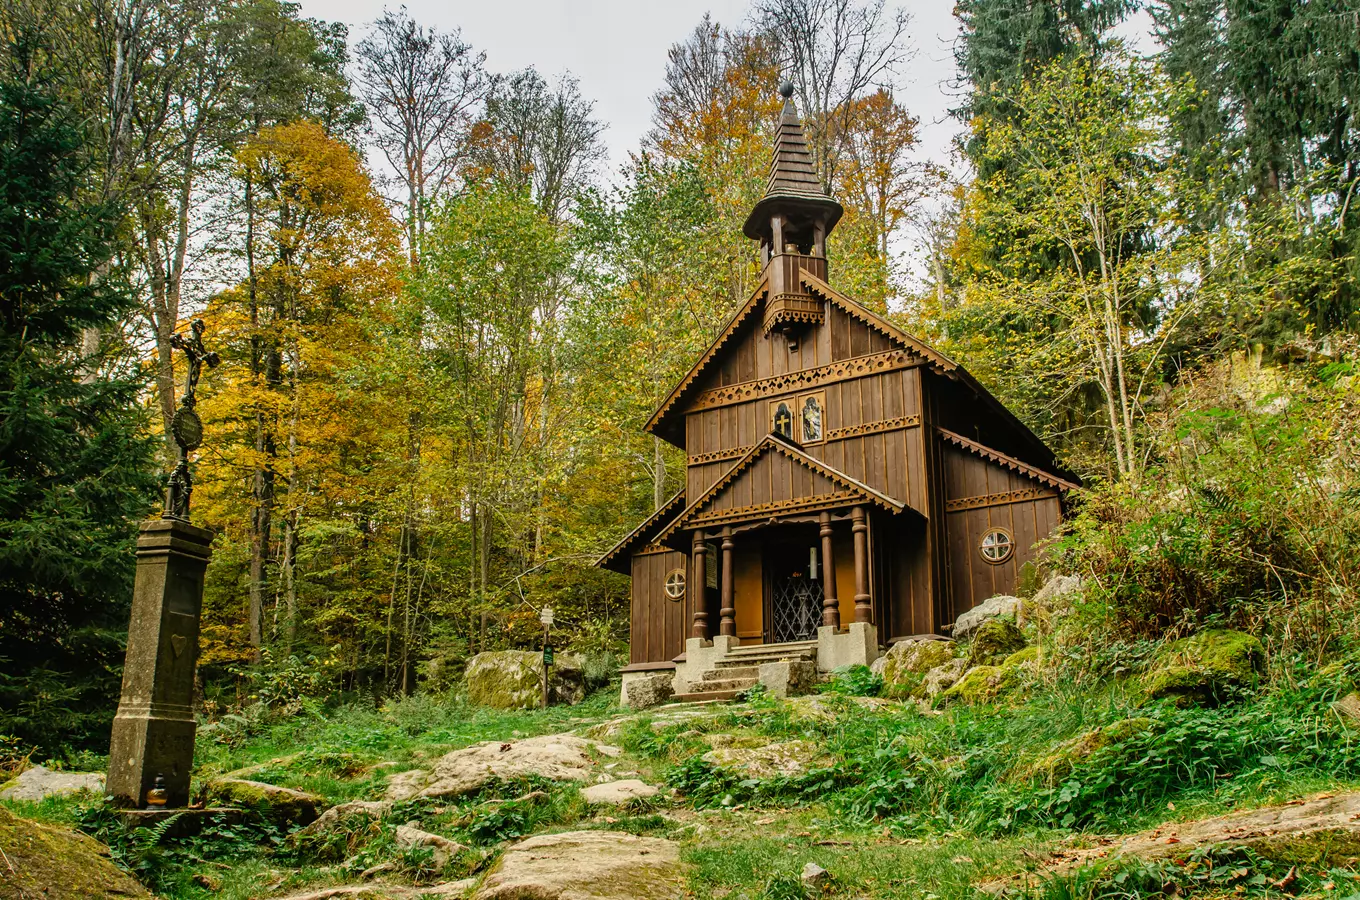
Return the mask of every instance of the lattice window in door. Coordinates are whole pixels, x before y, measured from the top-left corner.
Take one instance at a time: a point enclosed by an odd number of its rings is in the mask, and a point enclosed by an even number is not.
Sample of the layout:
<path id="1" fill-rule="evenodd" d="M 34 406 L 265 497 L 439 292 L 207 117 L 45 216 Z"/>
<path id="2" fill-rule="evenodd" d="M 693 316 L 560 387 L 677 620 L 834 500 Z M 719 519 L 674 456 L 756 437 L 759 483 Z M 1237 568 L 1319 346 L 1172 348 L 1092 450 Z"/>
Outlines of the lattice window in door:
<path id="1" fill-rule="evenodd" d="M 815 639 L 822 618 L 823 590 L 820 582 L 811 580 L 801 575 L 794 575 L 776 584 L 774 593 L 772 639 L 776 643 Z"/>

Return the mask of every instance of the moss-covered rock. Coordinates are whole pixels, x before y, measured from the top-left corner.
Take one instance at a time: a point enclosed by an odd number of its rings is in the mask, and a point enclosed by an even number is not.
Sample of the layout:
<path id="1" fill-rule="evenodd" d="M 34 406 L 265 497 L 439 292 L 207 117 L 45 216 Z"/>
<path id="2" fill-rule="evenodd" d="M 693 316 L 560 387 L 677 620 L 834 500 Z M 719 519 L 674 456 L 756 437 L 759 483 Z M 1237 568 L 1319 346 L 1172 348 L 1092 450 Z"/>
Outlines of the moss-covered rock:
<path id="1" fill-rule="evenodd" d="M 259 811 L 274 820 L 285 823 L 306 825 L 318 819 L 318 810 L 326 805 L 324 799 L 314 794 L 250 780 L 233 778 L 220 778 L 209 782 L 206 788 L 207 799 L 214 803 Z"/>
<path id="2" fill-rule="evenodd" d="M 982 624 L 974 633 L 969 649 L 969 667 L 998 665 L 1017 652 L 1025 648 L 1027 642 L 1018 627 L 1012 622 L 1002 619 L 993 619 Z"/>
<path id="3" fill-rule="evenodd" d="M 1235 690 L 1253 685 L 1265 668 L 1265 651 L 1259 640 L 1244 632 L 1222 629 L 1210 629 L 1169 644 L 1157 653 L 1142 680 L 1144 699 L 1149 700 L 1171 697 L 1184 706 L 1192 703 L 1215 704 L 1222 701 Z"/>
<path id="4" fill-rule="evenodd" d="M 464 676 L 469 702 L 498 709 L 528 709 L 540 706 L 542 698 L 542 656 L 540 652 L 507 650 L 481 653 L 469 660 Z M 558 654 L 550 671 L 550 698 L 552 703 L 572 705 L 585 698 L 585 676 L 581 660 L 572 654 Z"/>
<path id="5" fill-rule="evenodd" d="M 922 693 L 926 673 L 949 662 L 955 657 L 956 645 L 951 641 L 925 640 L 898 641 L 884 658 L 883 674 L 885 695 L 900 699 Z"/>
<path id="6" fill-rule="evenodd" d="M 1009 689 L 1012 676 L 1009 670 L 1004 669 L 1000 666 L 982 665 L 972 667 L 951 687 L 941 694 L 937 702 L 941 705 L 960 703 L 971 705 L 992 702 Z"/>
<path id="7" fill-rule="evenodd" d="M 1020 780 L 1038 779 L 1050 786 L 1055 786 L 1069 776 L 1078 764 L 1083 762 L 1102 749 L 1120 744 L 1139 734 L 1149 731 L 1154 725 L 1153 720 L 1143 717 L 1118 721 L 1087 732 L 1060 744 L 1050 753 L 1021 768 L 1018 774 Z"/>
<path id="8" fill-rule="evenodd" d="M 0 854 L 5 862 L 0 865 L 0 900 L 26 900 L 40 897 L 46 900 L 102 900 L 106 898 L 151 897 L 141 885 L 111 862 L 107 848 L 90 837 L 18 817 L 5 808 L 0 806 Z"/>
<path id="9" fill-rule="evenodd" d="M 1038 661 L 1038 647 L 1026 647 L 1008 655 L 997 665 L 980 665 L 969 668 L 955 684 L 940 695 L 937 703 L 944 706 L 953 703 L 975 704 L 995 702 L 1004 695 L 1016 692 L 1023 687 Z"/>

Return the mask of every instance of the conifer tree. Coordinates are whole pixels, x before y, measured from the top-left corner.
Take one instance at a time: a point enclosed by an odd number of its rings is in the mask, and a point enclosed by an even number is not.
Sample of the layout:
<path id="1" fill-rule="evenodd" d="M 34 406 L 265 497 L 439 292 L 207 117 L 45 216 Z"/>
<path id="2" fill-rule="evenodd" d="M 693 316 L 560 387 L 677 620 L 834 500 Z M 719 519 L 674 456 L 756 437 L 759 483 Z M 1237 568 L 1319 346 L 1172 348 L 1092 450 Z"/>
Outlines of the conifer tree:
<path id="1" fill-rule="evenodd" d="M 121 214 L 113 204 L 93 199 L 87 138 L 38 63 L 42 51 L 35 39 L 21 34 L 7 51 L 0 76 L 0 653 L 0 731 L 52 753 L 68 738 L 73 745 L 102 750 L 115 704 L 122 656 L 119 632 L 126 627 L 137 519 L 154 510 L 159 481 L 155 452 L 138 399 L 142 379 L 113 362 L 81 354 L 82 330 L 110 326 L 131 308 L 132 299 L 113 263 Z"/>

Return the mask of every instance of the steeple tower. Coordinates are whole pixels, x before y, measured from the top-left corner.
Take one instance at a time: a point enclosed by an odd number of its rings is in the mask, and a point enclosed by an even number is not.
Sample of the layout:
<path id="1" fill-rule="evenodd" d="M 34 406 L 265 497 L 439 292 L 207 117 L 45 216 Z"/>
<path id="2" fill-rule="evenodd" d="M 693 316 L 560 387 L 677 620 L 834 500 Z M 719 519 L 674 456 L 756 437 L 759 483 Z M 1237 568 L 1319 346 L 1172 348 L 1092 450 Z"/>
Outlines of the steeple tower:
<path id="1" fill-rule="evenodd" d="M 843 207 L 828 195 L 820 182 L 793 98 L 794 86 L 786 81 L 779 87 L 784 103 L 776 131 L 774 151 L 766 193 L 750 213 L 742 229 L 746 236 L 760 242 L 761 259 L 768 288 L 763 330 L 785 332 L 792 348 L 797 345 L 798 333 L 807 326 L 823 321 L 822 305 L 802 286 L 802 270 L 822 280 L 827 280 L 826 238 L 843 214 Z"/>
<path id="2" fill-rule="evenodd" d="M 829 196 L 819 179 L 797 109 L 792 98 L 794 86 L 786 81 L 780 87 L 780 94 L 785 98 L 775 137 L 775 144 L 765 196 L 754 207 L 743 227 L 744 234 L 770 248 L 769 256 L 783 252 L 787 244 L 797 245 L 803 253 L 825 257 L 825 238 L 843 214 L 843 207 Z"/>

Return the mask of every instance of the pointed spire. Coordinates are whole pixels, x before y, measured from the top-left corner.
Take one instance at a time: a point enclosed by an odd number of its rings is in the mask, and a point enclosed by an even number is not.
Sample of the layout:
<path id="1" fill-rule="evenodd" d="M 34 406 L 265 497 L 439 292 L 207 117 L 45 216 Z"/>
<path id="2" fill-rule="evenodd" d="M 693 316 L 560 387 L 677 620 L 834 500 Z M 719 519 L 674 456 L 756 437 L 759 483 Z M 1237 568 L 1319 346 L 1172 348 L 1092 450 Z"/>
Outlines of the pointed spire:
<path id="1" fill-rule="evenodd" d="M 745 235 L 756 240 L 766 239 L 771 228 L 770 216 L 776 213 L 803 219 L 822 219 L 828 233 L 844 212 L 841 205 L 829 197 L 820 180 L 796 106 L 793 100 L 794 86 L 786 80 L 778 91 L 785 100 L 776 128 L 774 149 L 765 195 L 752 211 L 743 228 Z"/>
<path id="2" fill-rule="evenodd" d="M 765 196 L 803 196 L 820 200 L 827 196 L 818 176 L 798 112 L 792 97 L 794 86 L 786 81 L 780 86 L 780 93 L 785 99 L 776 131 L 774 150 Z"/>

